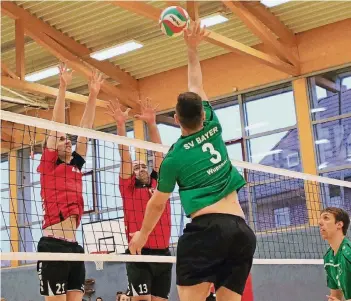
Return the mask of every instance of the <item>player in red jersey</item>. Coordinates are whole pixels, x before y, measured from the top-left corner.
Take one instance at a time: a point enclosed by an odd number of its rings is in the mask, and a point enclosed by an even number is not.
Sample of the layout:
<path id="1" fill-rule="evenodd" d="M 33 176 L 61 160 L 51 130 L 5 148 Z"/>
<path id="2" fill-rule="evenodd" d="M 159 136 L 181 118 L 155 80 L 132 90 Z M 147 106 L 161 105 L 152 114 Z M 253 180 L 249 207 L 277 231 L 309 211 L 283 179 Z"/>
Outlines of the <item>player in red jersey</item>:
<path id="1" fill-rule="evenodd" d="M 123 201 L 124 215 L 124 219 L 128 241 L 132 240 L 130 235 L 139 230 L 142 224 L 147 204 L 152 195 L 155 188 L 156 188 L 159 168 L 163 159 L 163 153 L 155 153 L 154 158 L 153 170 L 150 174 L 146 162 L 140 161 L 132 161 L 128 146 L 123 145 L 119 145 L 119 150 L 121 158 L 121 165 L 119 181 L 120 190 Z M 132 301 L 141 300 L 149 301 L 151 300 L 156 301 L 167 300 L 170 292 L 172 263 L 150 263 L 135 262 L 127 263 L 128 289 L 128 293 Z M 141 252 L 144 255 L 159 255 L 170 256 L 169 246 L 171 226 L 170 207 L 169 199 L 165 210 Z M 151 142 L 157 143 L 161 144 L 161 138 L 156 123 L 156 110 L 151 106 L 150 101 L 147 99 L 141 102 L 142 114 L 134 116 L 145 122 L 148 128 L 148 132 Z M 125 123 L 128 117 L 129 108 L 124 113 L 121 109 L 118 100 L 116 104 L 111 102 L 108 113 L 115 119 L 117 126 L 117 134 L 120 136 L 126 136 L 126 130 Z M 130 254 L 129 249 L 125 252 Z"/>
<path id="2" fill-rule="evenodd" d="M 84 253 L 83 249 L 76 241 L 76 230 L 80 223 L 83 212 L 84 204 L 82 192 L 82 175 L 81 170 L 84 164 L 87 151 L 87 138 L 78 136 L 76 150 L 72 152 L 72 144 L 65 134 L 55 131 L 51 131 L 43 147 L 43 152 L 38 170 L 40 174 L 41 188 L 41 195 L 43 203 L 43 235 L 38 244 L 38 252 L 67 253 Z M 40 294 L 45 297 L 45 301 L 81 301 L 84 293 L 85 269 L 84 262 L 56 261 L 38 261 L 37 268 L 40 284 Z M 89 83 L 90 94 L 79 126 L 86 128 L 92 128 L 95 116 L 96 99 L 102 83 L 101 76 L 93 70 Z M 72 79 L 72 72 L 68 71 L 65 65 L 60 64 L 60 84 L 58 94 L 53 111 L 53 121 L 65 123 L 65 92 Z"/>

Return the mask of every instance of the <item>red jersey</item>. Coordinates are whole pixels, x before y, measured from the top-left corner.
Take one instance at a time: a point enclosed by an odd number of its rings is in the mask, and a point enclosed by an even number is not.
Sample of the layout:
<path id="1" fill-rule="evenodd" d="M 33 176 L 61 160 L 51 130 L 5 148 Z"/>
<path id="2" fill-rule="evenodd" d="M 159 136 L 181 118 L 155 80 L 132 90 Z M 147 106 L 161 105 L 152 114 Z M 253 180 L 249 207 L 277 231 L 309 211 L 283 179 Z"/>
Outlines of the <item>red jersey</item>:
<path id="1" fill-rule="evenodd" d="M 82 192 L 82 176 L 81 169 L 85 162 L 85 161 L 78 153 L 74 152 L 72 154 L 73 157 L 69 165 L 58 158 L 58 150 L 51 151 L 46 148 L 44 148 L 40 163 L 37 170 L 40 174 L 41 190 L 41 195 L 43 202 L 43 212 L 44 218 L 43 225 L 43 229 L 63 221 L 69 217 L 75 215 L 77 216 L 77 227 L 79 226 L 84 209 L 84 204 Z"/>
<path id="2" fill-rule="evenodd" d="M 152 195 L 157 183 L 157 172 L 153 170 L 150 176 L 152 182 L 148 185 L 144 185 L 139 182 L 134 175 L 130 178 L 126 179 L 119 178 L 119 187 L 123 201 L 124 215 L 124 220 L 128 242 L 131 240 L 130 234 L 140 230 L 141 229 L 147 204 Z M 155 249 L 165 249 L 169 247 L 169 245 L 171 230 L 170 203 L 168 199 L 166 208 L 157 224 L 149 236 L 148 240 L 144 247 L 144 248 Z"/>

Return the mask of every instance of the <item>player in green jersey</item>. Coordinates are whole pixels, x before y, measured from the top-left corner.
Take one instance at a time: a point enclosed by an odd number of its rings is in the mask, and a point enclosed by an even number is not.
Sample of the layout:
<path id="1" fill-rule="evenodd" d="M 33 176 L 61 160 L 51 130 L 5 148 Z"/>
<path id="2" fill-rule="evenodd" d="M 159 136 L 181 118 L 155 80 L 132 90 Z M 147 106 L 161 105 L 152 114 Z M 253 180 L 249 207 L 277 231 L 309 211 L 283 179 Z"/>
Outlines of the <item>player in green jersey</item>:
<path id="1" fill-rule="evenodd" d="M 198 46 L 206 34 L 205 28 L 201 29 L 199 22 L 191 22 L 191 26 L 184 33 L 184 37 L 188 50 L 188 85 L 189 91 L 179 95 L 176 107 L 175 121 L 180 125 L 182 135 L 170 149 L 165 158 L 160 168 L 157 190 L 149 201 L 146 210 L 141 230 L 135 233 L 129 245 L 132 254 L 139 254 L 149 235 L 159 219 L 165 207 L 166 201 L 178 183 L 181 203 L 186 213 L 192 220 L 186 227 L 178 242 L 177 251 L 177 283 L 179 296 L 181 301 L 205 301 L 212 282 L 215 287 L 217 301 L 240 301 L 250 271 L 256 246 L 256 237 L 245 221 L 243 212 L 238 199 L 238 192 L 246 183 L 242 176 L 230 162 L 225 144 L 222 138 L 222 128 L 214 111 L 207 100 L 208 99 L 203 89 L 201 68 L 197 51 Z"/>
<path id="2" fill-rule="evenodd" d="M 327 296 L 329 301 L 338 301 L 344 298 L 351 301 L 351 241 L 345 237 L 350 223 L 350 218 L 347 212 L 342 209 L 334 207 L 328 207 L 322 211 L 319 224 L 321 236 L 329 243 L 330 247 L 324 257 L 324 266 L 327 276 L 327 286 L 331 289 L 330 296 Z"/>

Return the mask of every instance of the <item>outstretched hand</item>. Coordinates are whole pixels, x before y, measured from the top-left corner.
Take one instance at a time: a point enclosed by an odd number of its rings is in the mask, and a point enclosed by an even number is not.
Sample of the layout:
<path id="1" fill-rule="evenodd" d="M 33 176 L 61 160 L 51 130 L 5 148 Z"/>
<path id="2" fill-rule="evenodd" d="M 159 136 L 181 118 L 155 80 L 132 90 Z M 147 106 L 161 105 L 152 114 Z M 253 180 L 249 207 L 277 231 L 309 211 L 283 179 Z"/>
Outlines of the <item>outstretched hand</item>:
<path id="1" fill-rule="evenodd" d="M 139 101 L 139 102 L 141 106 L 141 114 L 133 116 L 135 117 L 135 118 L 143 121 L 149 124 L 153 124 L 156 123 L 156 110 L 158 106 L 159 105 L 153 106 L 151 103 L 150 99 L 148 98 L 147 97 L 144 101 L 140 100 Z"/>
<path id="2" fill-rule="evenodd" d="M 184 31 L 184 38 L 185 42 L 190 49 L 196 49 L 199 44 L 200 44 L 202 40 L 210 34 L 206 29 L 205 25 L 202 29 L 199 20 L 195 21 L 190 20 L 190 22 L 189 27 L 185 28 Z"/>
<path id="3" fill-rule="evenodd" d="M 120 126 L 124 125 L 128 118 L 129 111 L 132 109 L 128 108 L 124 111 L 122 111 L 120 104 L 118 99 L 117 98 L 115 103 L 114 103 L 111 101 L 109 101 L 109 103 L 107 107 L 107 111 L 105 113 L 110 116 L 113 117 L 116 122 L 118 126 Z"/>
<path id="4" fill-rule="evenodd" d="M 93 95 L 98 95 L 99 92 L 102 84 L 104 81 L 102 78 L 102 73 L 99 72 L 95 69 L 93 69 L 92 74 L 88 83 L 90 93 L 95 94 Z"/>
<path id="5" fill-rule="evenodd" d="M 73 70 L 69 71 L 65 63 L 61 62 L 59 66 L 60 81 L 60 85 L 62 85 L 66 86 L 70 85 L 70 84 L 72 80 L 72 76 L 74 71 Z"/>

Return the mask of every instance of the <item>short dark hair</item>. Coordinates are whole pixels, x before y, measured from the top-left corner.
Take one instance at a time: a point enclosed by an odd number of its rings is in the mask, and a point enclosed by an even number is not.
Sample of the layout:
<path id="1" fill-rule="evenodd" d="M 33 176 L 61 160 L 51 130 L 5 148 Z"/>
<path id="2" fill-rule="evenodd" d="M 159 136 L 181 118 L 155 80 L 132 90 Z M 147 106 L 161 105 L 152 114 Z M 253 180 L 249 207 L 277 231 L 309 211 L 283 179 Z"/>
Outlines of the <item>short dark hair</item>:
<path id="1" fill-rule="evenodd" d="M 201 97 L 197 94 L 192 92 L 187 92 L 179 94 L 177 102 L 176 107 L 176 113 L 180 122 L 181 126 L 187 129 L 191 130 L 195 129 L 201 125 L 203 118 L 203 108 L 202 101 Z"/>
<path id="2" fill-rule="evenodd" d="M 116 295 L 120 294 L 124 294 L 123 293 L 122 291 L 117 291 Z"/>
<path id="3" fill-rule="evenodd" d="M 340 208 L 334 207 L 328 207 L 324 209 L 321 214 L 327 212 L 332 214 L 335 218 L 336 222 L 343 222 L 343 225 L 342 230 L 344 235 L 346 235 L 350 224 L 350 217 L 348 213 L 344 210 Z"/>
<path id="4" fill-rule="evenodd" d="M 96 300 L 101 299 L 99 300 L 103 300 L 102 297 L 97 297 Z"/>

